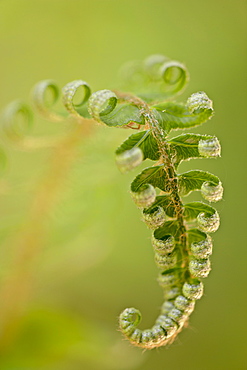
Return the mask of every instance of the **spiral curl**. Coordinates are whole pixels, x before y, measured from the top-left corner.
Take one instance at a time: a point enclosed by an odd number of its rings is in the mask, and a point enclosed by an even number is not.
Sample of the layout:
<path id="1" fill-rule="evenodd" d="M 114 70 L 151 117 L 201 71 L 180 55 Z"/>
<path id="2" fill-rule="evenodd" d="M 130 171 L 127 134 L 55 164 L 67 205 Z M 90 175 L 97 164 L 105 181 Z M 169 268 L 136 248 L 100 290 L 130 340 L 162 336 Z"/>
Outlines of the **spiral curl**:
<path id="1" fill-rule="evenodd" d="M 135 168 L 141 164 L 143 160 L 143 153 L 141 149 L 137 147 L 125 151 L 117 155 L 116 156 L 116 162 L 117 166 L 122 173 L 126 173 Z"/>
<path id="2" fill-rule="evenodd" d="M 206 140 L 200 140 L 198 146 L 198 150 L 200 155 L 204 157 L 219 157 L 221 154 L 221 147 L 219 141 L 215 136 L 214 138 Z"/>
<path id="3" fill-rule="evenodd" d="M 132 198 L 137 206 L 141 208 L 146 208 L 152 205 L 155 201 L 156 197 L 156 193 L 155 189 L 152 185 L 148 184 L 146 184 L 141 187 L 135 192 L 132 191 L 131 194 Z"/>
<path id="4" fill-rule="evenodd" d="M 200 299 L 203 293 L 203 284 L 197 280 L 195 280 L 191 283 L 185 282 L 182 289 L 183 294 L 177 294 L 173 304 L 171 301 L 166 301 L 161 308 L 161 312 L 155 322 L 155 324 L 151 329 L 141 330 L 137 328 L 137 327 L 141 320 L 141 315 L 140 311 L 134 308 L 127 308 L 120 314 L 119 321 L 120 328 L 124 335 L 129 339 L 132 344 L 139 347 L 151 349 L 157 347 L 162 346 L 172 341 L 180 331 L 188 319 L 191 313 L 193 312 L 196 300 Z"/>
<path id="5" fill-rule="evenodd" d="M 156 229 L 164 224 L 164 223 L 166 219 L 166 214 L 163 208 L 158 206 L 158 207 L 153 208 L 151 212 L 147 212 L 145 209 L 142 214 L 143 220 L 150 229 Z"/>
<path id="6" fill-rule="evenodd" d="M 191 95 L 188 99 L 186 104 L 189 111 L 190 112 L 196 114 L 194 113 L 199 113 L 205 110 L 209 110 L 213 111 L 213 107 L 212 102 L 208 97 L 205 92 L 201 91 Z"/>
<path id="7" fill-rule="evenodd" d="M 146 101 L 149 102 L 170 98 L 172 96 L 182 93 L 186 86 L 189 80 L 189 74 L 185 65 L 177 61 L 173 61 L 165 56 L 157 54 L 158 55 L 152 55 L 141 61 L 136 61 L 126 64 L 125 68 L 122 69 L 122 75 L 124 80 L 124 84 L 129 86 L 133 92 Z"/>
<path id="8" fill-rule="evenodd" d="M 162 288 L 167 290 L 168 289 L 179 284 L 180 280 L 180 277 L 178 273 L 176 273 L 176 269 L 169 269 L 171 270 L 162 271 L 162 273 L 158 276 L 158 280 L 157 278 L 159 284 Z"/>
<path id="9" fill-rule="evenodd" d="M 117 102 L 117 97 L 115 93 L 109 90 L 99 90 L 91 95 L 88 105 L 88 110 L 90 114 L 96 121 L 101 122 L 101 116 L 107 115 L 108 114 L 113 111 L 116 106 Z"/>
<path id="10" fill-rule="evenodd" d="M 65 85 L 62 90 L 62 95 L 63 103 L 68 112 L 72 115 L 76 117 L 84 117 L 86 111 L 81 110 L 84 106 L 84 105 L 88 100 L 91 94 L 91 90 L 89 86 L 86 81 L 80 80 L 75 80 Z M 83 93 L 84 93 L 83 97 L 80 102 L 76 104 L 74 101 L 75 97 L 78 93 L 80 89 L 83 89 Z"/>
<path id="11" fill-rule="evenodd" d="M 34 120 L 34 114 L 29 105 L 19 100 L 16 100 L 8 105 L 5 109 L 2 116 L 2 130 L 9 142 L 11 142 L 17 148 L 23 150 L 30 150 L 48 147 L 53 147 L 61 143 L 61 141 L 65 139 L 65 135 L 63 134 L 56 137 L 39 137 L 29 136 Z M 31 96 L 33 106 L 36 112 L 46 119 L 53 122 L 61 122 L 68 118 L 68 113 L 65 111 L 61 113 L 54 110 L 54 108 L 59 99 L 60 91 L 54 80 L 44 80 L 37 83 L 33 88 Z M 80 117 L 88 117 L 87 109 L 84 106 L 88 99 L 91 91 L 87 83 L 81 80 L 77 80 L 69 83 L 62 89 L 63 101 L 64 105 L 71 115 L 77 118 Z M 78 105 L 74 103 L 75 97 L 80 87 L 84 87 L 84 96 L 82 100 Z"/>
<path id="12" fill-rule="evenodd" d="M 217 185 L 216 186 L 211 184 L 210 182 L 204 182 L 202 185 L 201 189 L 201 193 L 204 198 L 205 199 L 210 202 L 217 202 L 221 200 L 223 196 L 223 188 L 221 182 Z"/>
<path id="13" fill-rule="evenodd" d="M 9 104 L 5 109 L 3 113 L 3 122 L 2 129 L 5 135 L 12 141 L 17 141 L 22 139 L 31 129 L 33 125 L 33 113 L 30 107 L 26 104 L 19 100 L 16 100 Z M 19 116 L 22 116 L 22 121 L 18 120 Z"/>
<path id="14" fill-rule="evenodd" d="M 171 253 L 174 249 L 176 244 L 175 242 L 175 238 L 171 235 L 165 235 L 162 239 L 156 238 L 157 231 L 154 231 L 152 235 L 152 244 L 155 251 L 156 252 L 162 255 L 163 254 Z"/>
<path id="15" fill-rule="evenodd" d="M 36 84 L 33 89 L 32 94 L 32 98 L 34 106 L 37 110 L 39 114 L 43 116 L 46 119 L 53 122 L 60 122 L 64 120 L 66 116 L 52 110 L 52 109 L 59 98 L 59 89 L 55 81 L 51 80 L 43 80 Z M 50 91 L 52 95 L 48 102 L 47 96 Z"/>
<path id="16" fill-rule="evenodd" d="M 191 274 L 192 275 L 197 278 L 206 278 L 209 274 L 211 270 L 211 264 L 209 259 L 199 259 L 193 258 L 189 263 L 189 270 Z"/>
<path id="17" fill-rule="evenodd" d="M 219 227 L 220 223 L 220 218 L 218 212 L 216 211 L 215 213 L 209 216 L 206 216 L 205 213 L 201 213 L 197 216 L 198 226 L 200 230 L 207 233 L 211 233 L 217 231 Z"/>
<path id="18" fill-rule="evenodd" d="M 212 238 L 208 235 L 206 235 L 206 238 L 198 242 L 193 242 L 190 247 L 191 254 L 195 257 L 200 259 L 204 259 L 209 257 L 212 253 L 213 246 L 212 242 Z"/>

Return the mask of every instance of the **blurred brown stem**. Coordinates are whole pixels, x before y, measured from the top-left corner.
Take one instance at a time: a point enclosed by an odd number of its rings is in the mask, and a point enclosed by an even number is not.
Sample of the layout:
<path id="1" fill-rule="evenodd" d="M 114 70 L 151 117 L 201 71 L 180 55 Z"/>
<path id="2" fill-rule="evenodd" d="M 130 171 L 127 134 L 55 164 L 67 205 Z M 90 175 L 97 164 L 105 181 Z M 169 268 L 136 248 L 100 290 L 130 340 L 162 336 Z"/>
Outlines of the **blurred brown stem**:
<path id="1" fill-rule="evenodd" d="M 37 258 L 40 253 L 46 229 L 47 219 L 58 198 L 59 192 L 74 162 L 77 157 L 76 152 L 77 145 L 82 142 L 83 138 L 88 136 L 91 132 L 93 127 L 92 120 L 83 120 L 81 123 L 76 123 L 74 127 L 65 139 L 58 144 L 54 149 L 50 160 L 50 164 L 47 172 L 39 185 L 33 200 L 24 226 L 15 240 L 15 254 L 7 275 L 2 281 L 0 289 L 0 352 L 6 351 L 15 338 L 18 331 L 19 323 L 30 295 L 36 272 L 35 269 Z"/>

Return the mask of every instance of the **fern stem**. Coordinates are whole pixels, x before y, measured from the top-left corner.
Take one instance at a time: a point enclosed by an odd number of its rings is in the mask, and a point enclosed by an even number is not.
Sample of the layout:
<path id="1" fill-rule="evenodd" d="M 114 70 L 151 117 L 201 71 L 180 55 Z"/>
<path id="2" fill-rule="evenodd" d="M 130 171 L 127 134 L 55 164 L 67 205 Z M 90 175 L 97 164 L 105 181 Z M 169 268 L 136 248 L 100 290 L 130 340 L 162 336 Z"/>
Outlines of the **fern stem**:
<path id="1" fill-rule="evenodd" d="M 187 240 L 186 228 L 183 216 L 184 210 L 183 204 L 179 192 L 178 181 L 176 171 L 174 166 L 171 160 L 170 154 L 170 150 L 169 145 L 166 139 L 166 133 L 160 126 L 152 111 L 146 102 L 130 93 L 124 93 L 116 91 L 115 92 L 119 99 L 125 100 L 136 105 L 141 111 L 145 119 L 146 124 L 151 130 L 153 135 L 158 143 L 159 151 L 161 155 L 161 161 L 164 166 L 164 171 L 166 172 L 168 181 L 168 189 L 167 189 L 170 194 L 170 198 L 175 208 L 176 212 L 176 218 L 179 224 L 179 228 L 181 232 L 180 237 L 180 245 L 181 261 L 183 261 L 184 265 L 180 267 L 186 268 L 188 264 Z"/>

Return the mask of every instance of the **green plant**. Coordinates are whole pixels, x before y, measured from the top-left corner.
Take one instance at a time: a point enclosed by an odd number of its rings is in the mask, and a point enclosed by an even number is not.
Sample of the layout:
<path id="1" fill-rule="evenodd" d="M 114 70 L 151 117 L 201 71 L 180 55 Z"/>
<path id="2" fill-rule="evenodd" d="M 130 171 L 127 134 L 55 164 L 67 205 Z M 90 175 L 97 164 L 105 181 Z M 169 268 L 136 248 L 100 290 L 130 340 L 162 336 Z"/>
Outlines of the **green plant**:
<path id="1" fill-rule="evenodd" d="M 156 263 L 160 271 L 158 280 L 164 291 L 165 300 L 155 324 L 151 329 L 141 330 L 136 328 L 141 318 L 140 312 L 134 308 L 127 308 L 121 313 L 119 321 L 120 328 L 124 335 L 135 345 L 146 348 L 153 348 L 171 342 L 184 326 L 194 308 L 195 302 L 204 293 L 201 278 L 205 278 L 210 272 L 210 256 L 212 252 L 212 238 L 206 234 L 216 231 L 219 226 L 219 215 L 214 208 L 201 202 L 183 203 L 181 196 L 185 196 L 195 190 L 201 190 L 202 196 L 211 203 L 222 199 L 223 190 L 220 180 L 215 176 L 205 171 L 195 170 L 180 174 L 176 173 L 181 162 L 192 158 L 215 157 L 220 156 L 220 145 L 217 137 L 195 134 L 184 134 L 168 139 L 171 130 L 184 129 L 199 125 L 211 118 L 213 114 L 212 102 L 204 92 L 195 93 L 183 104 L 164 100 L 182 91 L 188 79 L 188 72 L 182 64 L 168 60 L 161 56 L 153 56 L 136 67 L 135 74 L 131 76 L 137 96 L 104 90 L 94 93 L 89 100 L 89 111 L 93 118 L 110 126 L 132 126 L 143 130 L 130 136 L 116 151 L 116 161 L 120 171 L 126 172 L 134 168 L 147 158 L 159 162 L 155 165 L 144 169 L 134 180 L 131 185 L 131 194 L 134 201 L 141 210 L 143 219 L 152 232 L 152 241 Z M 162 192 L 157 196 L 155 188 Z M 138 72 L 138 83 L 134 80 Z"/>
<path id="2" fill-rule="evenodd" d="M 183 91 L 189 79 L 188 72 L 184 65 L 159 55 L 148 57 L 144 62 L 136 62 L 128 65 L 124 71 L 125 85 L 122 89 L 132 92 L 101 90 L 92 94 L 88 84 L 80 80 L 71 82 L 63 88 L 63 104 L 76 123 L 81 123 L 90 118 L 111 127 L 119 127 L 139 130 L 130 136 L 116 151 L 116 162 L 121 172 L 125 173 L 135 168 L 147 158 L 157 163 L 143 170 L 134 180 L 131 185 L 131 195 L 137 206 L 141 209 L 143 220 L 152 231 L 152 244 L 154 249 L 155 261 L 160 271 L 158 281 L 164 292 L 165 301 L 155 324 L 151 329 L 141 330 L 137 328 L 141 318 L 140 312 L 134 308 L 127 308 L 120 315 L 119 324 L 121 331 L 134 345 L 145 348 L 152 348 L 165 345 L 173 340 L 187 322 L 194 308 L 196 300 L 201 298 L 204 289 L 201 279 L 207 277 L 211 269 L 209 257 L 212 252 L 212 239 L 208 234 L 217 230 L 219 226 L 219 215 L 213 207 L 202 202 L 183 203 L 182 197 L 193 191 L 200 190 L 204 199 L 210 202 L 220 201 L 223 194 L 222 184 L 217 177 L 205 171 L 194 170 L 180 174 L 177 173 L 180 162 L 194 158 L 214 158 L 220 156 L 220 145 L 218 139 L 213 136 L 188 133 L 169 138 L 169 133 L 173 130 L 182 130 L 202 124 L 213 116 L 212 102 L 203 91 L 191 95 L 185 104 L 172 101 L 172 98 Z M 22 113 L 28 120 L 28 127 L 32 115 L 30 109 L 20 102 L 14 102 L 5 111 L 4 130 L 9 138 L 23 148 L 35 147 L 45 145 L 55 145 L 53 141 L 28 139 L 23 137 L 22 130 L 14 122 L 17 113 Z M 58 121 L 63 120 L 66 116 L 50 111 L 58 97 L 58 89 L 55 83 L 49 80 L 37 84 L 33 92 L 34 103 L 38 111 L 49 120 Z M 54 96 L 51 104 L 47 104 L 46 94 L 49 89 Z M 83 97 L 79 103 L 75 103 L 77 95 L 83 88 Z"/>

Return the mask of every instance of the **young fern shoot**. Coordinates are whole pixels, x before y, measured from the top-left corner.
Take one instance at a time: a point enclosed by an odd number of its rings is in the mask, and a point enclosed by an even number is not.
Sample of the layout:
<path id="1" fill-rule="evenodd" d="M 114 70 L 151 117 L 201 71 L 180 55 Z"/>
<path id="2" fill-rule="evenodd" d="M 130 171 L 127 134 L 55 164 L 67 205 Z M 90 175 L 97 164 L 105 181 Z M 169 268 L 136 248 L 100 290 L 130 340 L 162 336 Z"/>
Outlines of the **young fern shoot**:
<path id="1" fill-rule="evenodd" d="M 188 73 L 184 65 L 169 60 L 165 57 L 158 55 L 149 58 L 135 67 L 134 74 L 138 72 L 138 79 L 127 70 L 129 83 L 134 82 L 131 87 L 135 94 L 104 90 L 92 94 L 89 100 L 89 112 L 95 120 L 103 122 L 109 126 L 137 128 L 141 131 L 132 135 L 116 150 L 116 162 L 121 172 L 125 173 L 135 168 L 147 158 L 158 162 L 152 166 L 145 169 L 135 178 L 131 185 L 131 196 L 142 213 L 143 220 L 152 231 L 152 241 L 155 261 L 159 270 L 158 281 L 164 292 L 164 301 L 160 314 L 151 329 L 141 330 L 137 327 L 141 319 L 141 313 L 136 308 L 127 308 L 121 314 L 119 320 L 120 329 L 133 345 L 150 349 L 172 342 L 188 320 L 195 306 L 195 301 L 203 296 L 203 284 L 201 279 L 207 277 L 211 269 L 209 258 L 212 252 L 212 240 L 209 234 L 218 230 L 220 220 L 217 211 L 209 205 L 202 202 L 183 203 L 182 197 L 196 190 L 200 190 L 204 199 L 210 202 L 220 201 L 223 194 L 222 184 L 218 178 L 210 173 L 199 170 L 194 170 L 179 174 L 178 167 L 181 162 L 193 158 L 212 158 L 220 156 L 220 144 L 215 136 L 186 133 L 169 139 L 170 130 L 185 129 L 202 124 L 213 116 L 212 102 L 204 92 L 193 93 L 185 104 L 174 102 L 169 99 L 183 90 L 188 80 Z M 159 196 L 156 189 L 160 190 Z"/>
<path id="2" fill-rule="evenodd" d="M 152 231 L 151 239 L 154 252 L 154 258 L 159 271 L 158 281 L 164 293 L 164 301 L 160 313 L 152 328 L 144 330 L 137 328 L 142 316 L 138 309 L 128 307 L 120 314 L 119 321 L 120 330 L 133 345 L 150 349 L 172 342 L 185 325 L 194 309 L 195 302 L 203 296 L 203 284 L 201 279 L 207 277 L 211 269 L 209 257 L 212 253 L 212 239 L 209 234 L 217 230 L 220 222 L 218 213 L 213 207 L 202 202 L 184 203 L 183 198 L 191 192 L 199 190 L 206 201 L 216 202 L 222 199 L 223 189 L 219 178 L 209 172 L 194 170 L 179 174 L 178 170 L 181 162 L 194 158 L 214 158 L 220 156 L 221 148 L 218 140 L 215 136 L 185 133 L 169 139 L 169 133 L 173 130 L 188 129 L 206 122 L 213 116 L 212 102 L 204 92 L 198 92 L 191 95 L 184 104 L 170 100 L 183 91 L 189 80 L 188 71 L 184 65 L 160 55 L 154 55 L 141 62 L 135 62 L 123 70 L 126 86 L 124 90 L 132 92 L 101 90 L 92 94 L 89 86 L 84 80 L 78 80 L 68 83 L 62 90 L 63 103 L 67 112 L 58 113 L 53 108 L 59 96 L 59 89 L 53 80 L 40 81 L 33 90 L 33 104 L 37 111 L 47 119 L 56 122 L 64 121 L 71 115 L 78 124 L 82 124 L 90 118 L 112 127 L 132 128 L 138 131 L 125 140 L 116 151 L 116 162 L 121 172 L 125 173 L 135 168 L 147 158 L 157 163 L 145 169 L 131 183 L 131 196 L 142 214 L 143 220 Z M 55 144 L 56 140 L 36 140 L 32 137 L 26 137 L 15 124 L 15 116 L 21 113 L 26 119 L 28 129 L 32 124 L 32 112 L 28 106 L 18 101 L 9 105 L 4 112 L 4 123 L 2 128 L 8 139 L 21 149 L 31 149 Z M 84 91 L 84 95 L 80 103 L 75 104 L 74 99 L 79 89 Z M 53 101 L 47 106 L 45 95 L 49 89 L 53 94 Z"/>

